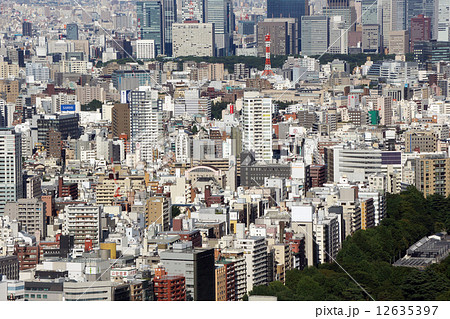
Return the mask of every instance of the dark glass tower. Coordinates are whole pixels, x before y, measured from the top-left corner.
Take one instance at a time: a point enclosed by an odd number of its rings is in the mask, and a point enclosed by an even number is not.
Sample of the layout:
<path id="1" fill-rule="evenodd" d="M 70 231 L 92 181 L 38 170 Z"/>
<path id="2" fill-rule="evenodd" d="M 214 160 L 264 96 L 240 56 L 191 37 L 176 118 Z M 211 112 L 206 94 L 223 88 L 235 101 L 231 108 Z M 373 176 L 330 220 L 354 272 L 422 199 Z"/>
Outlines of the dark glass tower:
<path id="1" fill-rule="evenodd" d="M 170 56 L 172 55 L 172 24 L 177 21 L 176 6 L 176 0 L 154 0 L 150 1 L 139 1 L 136 3 L 138 32 L 139 39 L 146 40 L 155 40 L 155 54 L 157 55 L 164 54 Z"/>
<path id="2" fill-rule="evenodd" d="M 267 0 L 267 18 L 278 18 L 282 17 L 287 18 L 296 18 L 298 25 L 298 47 L 300 51 L 301 45 L 301 17 L 309 15 L 309 0 Z"/>

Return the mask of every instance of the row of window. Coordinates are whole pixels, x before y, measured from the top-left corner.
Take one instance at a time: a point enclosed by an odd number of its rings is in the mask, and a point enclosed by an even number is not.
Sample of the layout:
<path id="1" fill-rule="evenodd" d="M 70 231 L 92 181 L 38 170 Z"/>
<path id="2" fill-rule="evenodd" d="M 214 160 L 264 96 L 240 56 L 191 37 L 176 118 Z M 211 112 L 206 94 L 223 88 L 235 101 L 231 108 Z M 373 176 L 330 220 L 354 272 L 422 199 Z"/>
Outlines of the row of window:
<path id="1" fill-rule="evenodd" d="M 48 297 L 47 295 L 35 294 L 25 294 L 24 298 L 25 296 L 25 298 L 38 299 L 47 299 Z"/>

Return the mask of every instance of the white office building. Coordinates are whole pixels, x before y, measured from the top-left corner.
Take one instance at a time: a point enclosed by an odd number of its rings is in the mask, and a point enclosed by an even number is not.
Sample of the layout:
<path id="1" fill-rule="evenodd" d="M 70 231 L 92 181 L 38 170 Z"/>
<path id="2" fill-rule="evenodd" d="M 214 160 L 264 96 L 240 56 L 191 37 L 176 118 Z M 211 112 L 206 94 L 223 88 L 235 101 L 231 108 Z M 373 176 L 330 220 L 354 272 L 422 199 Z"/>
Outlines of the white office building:
<path id="1" fill-rule="evenodd" d="M 155 47 L 154 40 L 136 40 L 136 55 L 137 59 L 141 59 L 143 60 L 154 59 L 155 57 Z"/>

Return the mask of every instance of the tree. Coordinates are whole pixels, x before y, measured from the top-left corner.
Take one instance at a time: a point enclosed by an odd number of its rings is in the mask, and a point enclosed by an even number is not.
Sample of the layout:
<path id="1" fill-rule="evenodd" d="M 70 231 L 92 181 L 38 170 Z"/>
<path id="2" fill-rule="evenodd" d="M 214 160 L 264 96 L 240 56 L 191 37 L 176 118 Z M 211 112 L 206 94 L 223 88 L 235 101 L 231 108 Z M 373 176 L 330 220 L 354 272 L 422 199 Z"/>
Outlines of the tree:
<path id="1" fill-rule="evenodd" d="M 224 102 L 212 102 L 211 105 L 211 115 L 212 119 L 218 119 L 218 120 L 222 119 L 222 111 L 227 108 L 228 103 Z"/>
<path id="2" fill-rule="evenodd" d="M 91 102 L 86 105 L 82 105 L 81 108 L 82 111 L 95 111 L 102 108 L 103 103 L 100 101 L 95 99 L 91 101 Z"/>
<path id="3" fill-rule="evenodd" d="M 180 215 L 181 213 L 181 209 L 180 211 L 179 207 L 175 206 L 172 206 L 172 211 L 171 209 L 172 217 L 173 218 L 174 218 Z"/>

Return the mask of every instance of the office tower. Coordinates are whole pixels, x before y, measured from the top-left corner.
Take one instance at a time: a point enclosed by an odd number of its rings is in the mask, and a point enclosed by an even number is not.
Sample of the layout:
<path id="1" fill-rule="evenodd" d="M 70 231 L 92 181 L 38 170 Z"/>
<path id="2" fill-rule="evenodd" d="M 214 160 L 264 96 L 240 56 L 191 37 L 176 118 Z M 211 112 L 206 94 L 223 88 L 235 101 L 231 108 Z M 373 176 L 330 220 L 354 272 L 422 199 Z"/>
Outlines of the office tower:
<path id="1" fill-rule="evenodd" d="M 429 17 L 425 17 L 425 16 L 421 14 L 416 17 L 413 17 L 410 22 L 411 30 L 410 34 L 411 38 L 411 45 L 410 49 L 412 53 L 414 48 L 414 44 L 417 42 L 423 41 L 427 41 L 431 40 L 432 31 L 431 28 L 431 18 Z"/>
<path id="2" fill-rule="evenodd" d="M 437 40 L 440 41 L 449 41 L 450 39 L 450 0 L 439 0 L 438 15 L 438 33 Z"/>
<path id="3" fill-rule="evenodd" d="M 345 27 L 345 22 L 341 16 L 332 16 L 330 20 L 329 33 L 329 37 L 330 41 L 329 45 L 328 52 L 332 54 L 348 54 L 348 39 L 349 33 Z"/>
<path id="4" fill-rule="evenodd" d="M 181 22 L 183 22 L 187 20 L 195 21 L 199 21 L 201 23 L 205 22 L 206 16 L 206 1 L 208 0 L 182 0 L 181 19 L 180 23 Z"/>
<path id="5" fill-rule="evenodd" d="M 301 17 L 309 15 L 309 0 L 267 0 L 267 18 L 293 18 L 297 19 L 298 27 L 297 36 L 298 34 L 298 41 L 297 46 L 300 51 L 302 49 L 301 44 Z"/>
<path id="6" fill-rule="evenodd" d="M 0 178 L 2 181 L 2 186 L 0 189 L 0 213 L 4 213 L 4 207 L 7 202 L 14 202 L 23 197 L 23 186 L 22 163 L 21 140 L 21 134 L 16 132 L 12 129 L 2 128 L 4 129 L 0 129 L 0 149 L 3 149 L 0 153 Z"/>
<path id="7" fill-rule="evenodd" d="M 266 42 L 265 36 L 270 33 L 271 49 L 271 55 L 293 55 L 298 53 L 297 42 L 298 44 L 298 38 L 297 33 L 298 27 L 296 19 L 292 18 L 266 18 L 263 22 L 259 22 L 257 25 L 258 56 L 264 57 L 266 52 Z"/>
<path id="8" fill-rule="evenodd" d="M 168 56 L 172 56 L 172 44 L 173 40 L 172 35 L 172 25 L 177 22 L 177 9 L 176 0 L 163 0 L 163 16 L 164 38 L 164 54 Z"/>
<path id="9" fill-rule="evenodd" d="M 91 240 L 93 249 L 99 247 L 101 236 L 100 230 L 101 228 L 101 219 L 103 212 L 102 206 L 90 206 L 79 204 L 81 205 L 71 205 L 65 207 L 63 230 L 63 234 L 68 235 L 74 235 L 74 243 L 75 247 L 80 248 L 85 246 L 86 240 Z"/>
<path id="10" fill-rule="evenodd" d="M 10 217 L 10 220 L 17 220 L 21 225 L 23 230 L 28 233 L 35 236 L 38 239 L 44 239 L 46 236 L 46 224 L 45 203 L 37 198 L 23 198 L 18 200 L 15 202 L 10 202 L 6 203 L 4 210 L 4 214 Z"/>
<path id="11" fill-rule="evenodd" d="M 205 23 L 214 23 L 216 51 L 216 56 L 228 56 L 233 54 L 233 33 L 235 26 L 235 17 L 233 11 L 233 4 L 231 0 L 208 0 L 206 3 L 206 16 Z"/>
<path id="12" fill-rule="evenodd" d="M 164 54 L 165 43 L 164 42 L 164 31 L 163 1 L 140 1 L 136 3 L 137 13 L 137 24 L 138 40 L 154 40 L 155 46 L 155 54 L 156 56 Z"/>
<path id="13" fill-rule="evenodd" d="M 113 137 L 119 137 L 123 134 L 125 134 L 127 138 L 130 138 L 130 106 L 126 103 L 116 103 L 112 110 L 112 129 Z"/>
<path id="14" fill-rule="evenodd" d="M 184 243 L 180 244 L 174 244 L 172 250 L 160 251 L 160 260 L 168 275 L 180 275 L 185 277 L 186 289 L 186 300 L 203 301 L 215 301 L 215 278 L 214 255 L 214 249 L 198 249 L 192 248 L 192 243 Z"/>
<path id="15" fill-rule="evenodd" d="M 156 58 L 155 53 L 155 44 L 154 40 L 136 40 L 136 58 L 142 60 L 147 60 Z"/>
<path id="16" fill-rule="evenodd" d="M 301 28 L 302 48 L 301 50 L 302 54 L 310 56 L 313 55 L 320 55 L 324 53 L 328 50 L 329 40 L 329 18 L 325 16 L 304 16 L 301 20 L 302 27 Z"/>
<path id="17" fill-rule="evenodd" d="M 433 39 L 437 38 L 438 34 L 438 10 L 439 6 L 437 0 L 406 0 L 406 14 L 408 26 L 410 29 L 412 20 L 411 19 L 419 15 L 423 15 L 430 18 L 431 22 L 431 33 Z"/>
<path id="18" fill-rule="evenodd" d="M 362 49 L 364 53 L 380 53 L 381 43 L 382 39 L 381 41 L 380 27 L 377 23 L 373 25 L 363 25 L 362 32 Z"/>
<path id="19" fill-rule="evenodd" d="M 407 5 L 406 4 L 407 0 L 390 0 L 391 2 L 391 30 L 394 31 L 408 30 L 407 27 L 406 13 L 406 9 Z"/>
<path id="20" fill-rule="evenodd" d="M 373 25 L 378 23 L 378 0 L 361 0 L 361 24 L 364 25 Z"/>
<path id="21" fill-rule="evenodd" d="M 130 101 L 130 132 L 132 151 L 137 152 L 138 157 L 141 161 L 152 162 L 154 161 L 153 153 L 162 137 L 163 133 L 162 113 L 158 111 L 157 103 L 158 95 L 157 91 L 148 91 L 132 91 Z"/>
<path id="22" fill-rule="evenodd" d="M 61 133 L 61 139 L 66 141 L 69 136 L 74 139 L 78 139 L 81 135 L 79 127 L 79 114 L 48 114 L 42 115 L 43 114 L 33 116 L 33 120 L 36 119 L 37 125 L 38 142 L 43 146 L 47 145 L 48 134 L 49 130 L 53 129 L 53 130 Z"/>
<path id="23" fill-rule="evenodd" d="M 32 35 L 32 23 L 25 21 L 22 24 L 22 34 L 23 36 L 27 36 L 31 37 Z"/>
<path id="24" fill-rule="evenodd" d="M 70 23 L 72 24 L 67 24 L 66 29 L 66 39 L 69 40 L 79 40 L 78 27 L 78 25 L 74 23 Z"/>
<path id="25" fill-rule="evenodd" d="M 257 92 L 244 92 L 243 109 L 243 149 L 245 150 L 254 152 L 256 161 L 261 161 L 272 162 L 272 99 L 263 97 Z"/>
<path id="26" fill-rule="evenodd" d="M 344 22 L 344 26 L 345 30 L 351 31 L 355 31 L 356 29 L 356 19 L 357 19 L 355 7 L 349 6 L 347 7 L 324 7 L 322 10 L 322 15 L 325 16 L 329 17 L 330 19 L 335 16 L 340 16 L 341 18 Z"/>
<path id="27" fill-rule="evenodd" d="M 215 29 L 213 23 L 173 23 L 173 57 L 188 56 L 215 56 L 216 51 L 215 48 Z"/>
<path id="28" fill-rule="evenodd" d="M 154 223 L 162 225 L 162 231 L 170 231 L 170 219 L 169 202 L 167 198 L 162 196 L 155 196 L 151 197 L 147 200 L 146 207 L 145 217 L 146 223 L 146 228 Z"/>
<path id="29" fill-rule="evenodd" d="M 138 1 L 136 5 L 137 11 L 137 17 L 138 39 L 141 40 L 154 40 L 155 46 L 155 56 L 163 54 L 170 56 L 172 55 L 172 24 L 177 21 L 176 6 L 176 0 L 153 0 L 151 1 Z"/>
<path id="30" fill-rule="evenodd" d="M 402 31 L 391 31 L 389 37 L 389 53 L 392 54 L 404 54 L 409 53 L 409 32 L 404 30 L 400 30 Z"/>

